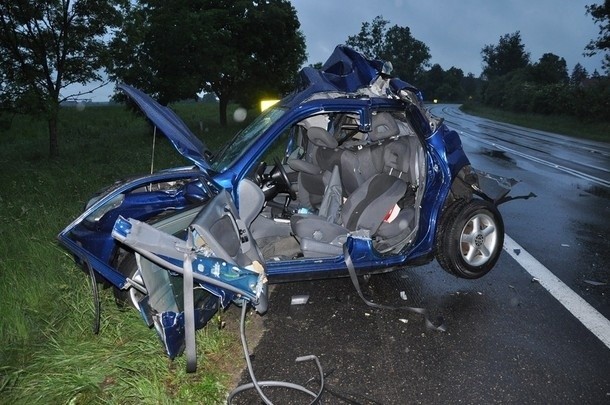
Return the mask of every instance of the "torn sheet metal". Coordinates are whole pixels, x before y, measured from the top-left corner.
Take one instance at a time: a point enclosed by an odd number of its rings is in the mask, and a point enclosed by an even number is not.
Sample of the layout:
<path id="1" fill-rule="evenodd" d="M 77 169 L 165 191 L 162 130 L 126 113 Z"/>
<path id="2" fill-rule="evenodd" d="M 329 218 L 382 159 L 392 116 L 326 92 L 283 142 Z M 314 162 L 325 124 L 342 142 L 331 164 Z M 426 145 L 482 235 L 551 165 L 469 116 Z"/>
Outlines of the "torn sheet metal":
<path id="1" fill-rule="evenodd" d="M 264 313 L 267 308 L 267 280 L 261 265 L 252 264 L 251 269 L 240 267 L 213 256 L 206 250 L 194 248 L 185 241 L 161 231 L 141 221 L 119 217 L 116 222 L 112 234 L 115 239 L 130 247 L 145 258 L 168 271 L 184 274 L 184 268 L 187 258 L 191 263 L 193 279 L 198 282 L 207 290 L 218 297 L 221 305 L 225 306 L 234 301 L 244 304 L 251 303 L 259 312 Z M 169 309 L 144 317 L 154 324 L 169 357 L 173 358 L 181 353 L 185 345 L 185 312 Z M 197 308 L 193 317 L 197 329 L 205 324 L 204 312 L 215 308 Z"/>
<path id="2" fill-rule="evenodd" d="M 513 178 L 508 178 L 488 173 L 474 168 L 473 170 L 477 177 L 477 182 L 471 185 L 473 192 L 482 198 L 491 202 L 497 206 L 506 202 L 517 199 L 528 199 L 537 196 L 533 193 L 526 195 L 512 197 L 508 195 L 514 185 L 520 182 Z"/>
<path id="3" fill-rule="evenodd" d="M 260 274 L 253 270 L 242 268 L 215 257 L 208 257 L 201 254 L 198 250 L 189 251 L 185 241 L 161 231 L 141 221 L 119 217 L 116 222 L 112 235 L 116 239 L 129 246 L 148 259 L 169 270 L 183 274 L 182 265 L 185 254 L 194 256 L 193 261 L 193 269 L 194 277 L 197 281 L 210 284 L 219 288 L 224 289 L 238 297 L 252 302 L 256 308 L 266 280 L 265 274 Z"/>

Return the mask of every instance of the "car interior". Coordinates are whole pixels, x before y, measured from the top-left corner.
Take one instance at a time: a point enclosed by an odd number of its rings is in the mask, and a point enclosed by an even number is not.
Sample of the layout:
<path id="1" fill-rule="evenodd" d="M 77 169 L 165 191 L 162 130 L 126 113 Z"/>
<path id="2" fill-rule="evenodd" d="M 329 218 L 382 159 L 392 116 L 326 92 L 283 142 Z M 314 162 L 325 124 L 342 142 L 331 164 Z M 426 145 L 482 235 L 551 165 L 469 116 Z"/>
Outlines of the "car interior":
<path id="1" fill-rule="evenodd" d="M 238 184 L 237 196 L 240 216 L 248 226 L 262 252 L 265 260 L 290 260 L 302 258 L 329 257 L 340 255 L 348 234 L 356 232 L 372 239 L 374 248 L 381 253 L 400 251 L 414 239 L 418 226 L 419 208 L 425 182 L 425 156 L 422 144 L 405 111 L 378 111 L 373 113 L 370 132 L 361 132 L 358 113 L 328 113 L 312 116 L 287 129 L 277 142 L 262 159 L 261 165 Z"/>

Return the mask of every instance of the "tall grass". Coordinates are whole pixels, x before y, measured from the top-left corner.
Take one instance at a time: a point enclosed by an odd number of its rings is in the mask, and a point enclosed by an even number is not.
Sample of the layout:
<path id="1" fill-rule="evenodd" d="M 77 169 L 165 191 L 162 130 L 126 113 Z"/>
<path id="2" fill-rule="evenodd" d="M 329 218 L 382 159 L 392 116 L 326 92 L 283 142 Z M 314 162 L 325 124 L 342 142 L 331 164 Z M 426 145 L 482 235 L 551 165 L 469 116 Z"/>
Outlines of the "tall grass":
<path id="1" fill-rule="evenodd" d="M 215 357 L 218 362 L 200 360 L 200 369 L 196 375 L 186 375 L 182 358 L 171 363 L 165 356 L 155 333 L 144 325 L 135 311 L 120 311 L 114 304 L 110 290 L 101 291 L 103 304 L 101 333 L 97 336 L 91 333 L 93 306 L 87 277 L 55 240 L 56 234 L 79 214 L 90 195 L 119 178 L 150 171 L 152 132 L 146 120 L 116 105 L 88 107 L 83 111 L 70 108 L 62 108 L 59 128 L 60 158 L 48 159 L 48 143 L 45 122 L 32 117 L 15 117 L 9 130 L 0 132 L 0 343 L 0 403 L 129 403 L 222 402 L 227 381 L 226 365 L 221 362 L 223 352 L 232 351 L 237 342 L 235 337 L 211 328 L 198 333 L 200 357 Z M 217 107 L 213 105 L 181 104 L 175 108 L 196 134 L 201 135 L 211 148 L 217 147 L 243 126 L 235 124 L 223 129 L 217 123 Z M 191 164 L 179 156 L 160 134 L 156 140 L 155 169 Z"/>

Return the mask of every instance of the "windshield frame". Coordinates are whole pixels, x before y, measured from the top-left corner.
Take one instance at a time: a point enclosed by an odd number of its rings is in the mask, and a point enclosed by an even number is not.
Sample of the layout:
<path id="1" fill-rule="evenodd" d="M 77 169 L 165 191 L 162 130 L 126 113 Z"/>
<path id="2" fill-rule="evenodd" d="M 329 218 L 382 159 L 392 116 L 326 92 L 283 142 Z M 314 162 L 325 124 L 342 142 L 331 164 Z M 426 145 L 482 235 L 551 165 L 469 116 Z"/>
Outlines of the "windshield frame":
<path id="1" fill-rule="evenodd" d="M 288 110 L 285 108 L 274 106 L 266 110 L 261 114 L 245 128 L 239 132 L 219 150 L 210 163 L 211 169 L 217 173 L 221 173 L 225 171 L 244 155 L 260 137 L 266 131 L 285 115 Z"/>

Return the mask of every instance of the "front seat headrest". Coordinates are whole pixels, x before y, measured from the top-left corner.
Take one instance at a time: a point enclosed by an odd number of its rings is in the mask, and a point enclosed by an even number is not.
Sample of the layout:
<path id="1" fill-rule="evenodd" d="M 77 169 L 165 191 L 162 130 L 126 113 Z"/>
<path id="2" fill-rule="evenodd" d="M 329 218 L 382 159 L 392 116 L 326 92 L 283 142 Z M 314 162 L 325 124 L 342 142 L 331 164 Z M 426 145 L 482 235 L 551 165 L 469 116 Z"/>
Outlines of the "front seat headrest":
<path id="1" fill-rule="evenodd" d="M 307 131 L 307 136 L 310 141 L 315 145 L 335 149 L 338 145 L 338 141 L 326 130 L 322 128 L 318 127 L 310 127 Z"/>

